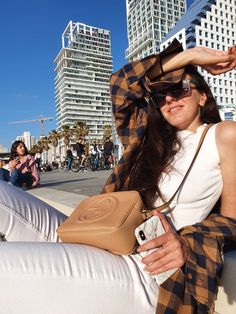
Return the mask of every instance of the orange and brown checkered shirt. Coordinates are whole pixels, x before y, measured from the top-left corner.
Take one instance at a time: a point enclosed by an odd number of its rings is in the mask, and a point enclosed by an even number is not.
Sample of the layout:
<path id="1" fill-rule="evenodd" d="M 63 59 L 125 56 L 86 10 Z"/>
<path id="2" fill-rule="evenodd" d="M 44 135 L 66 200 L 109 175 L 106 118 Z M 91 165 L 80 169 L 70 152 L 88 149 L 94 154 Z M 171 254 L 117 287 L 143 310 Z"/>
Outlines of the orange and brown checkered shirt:
<path id="1" fill-rule="evenodd" d="M 190 254 L 186 263 L 184 271 L 179 270 L 164 283 L 160 287 L 157 309 L 157 314 L 192 313 L 212 313 L 214 308 L 214 303 L 217 293 L 218 280 L 222 269 L 222 254 L 224 245 L 227 240 L 236 240 L 236 220 L 231 219 L 218 215 L 214 214 L 204 221 L 193 226 L 184 227 L 179 232 L 190 248 Z M 138 155 L 144 138 L 146 133 L 148 121 L 147 116 L 147 112 L 148 102 L 146 101 L 147 91 L 145 88 L 145 79 L 149 71 L 155 64 L 157 67 L 162 56 L 182 51 L 182 47 L 178 41 L 174 41 L 169 47 L 158 55 L 153 55 L 138 61 L 135 61 L 126 65 L 120 70 L 111 76 L 110 87 L 114 117 L 117 131 L 121 141 L 125 148 L 123 155 L 107 182 L 103 189 L 103 193 L 116 191 L 125 190 L 129 178 L 129 174 L 134 164 L 132 164 L 133 157 Z M 182 71 L 174 71 L 161 77 L 155 84 L 160 86 L 167 81 L 177 82 L 181 80 Z"/>

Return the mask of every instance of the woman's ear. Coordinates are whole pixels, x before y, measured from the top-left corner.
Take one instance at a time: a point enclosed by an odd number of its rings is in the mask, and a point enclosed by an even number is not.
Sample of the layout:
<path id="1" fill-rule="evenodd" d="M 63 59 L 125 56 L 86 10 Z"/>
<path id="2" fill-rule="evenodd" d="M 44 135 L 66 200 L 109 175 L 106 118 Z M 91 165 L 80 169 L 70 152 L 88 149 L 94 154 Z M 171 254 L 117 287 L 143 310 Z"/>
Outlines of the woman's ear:
<path id="1" fill-rule="evenodd" d="M 207 100 L 207 96 L 206 93 L 202 92 L 204 93 L 201 93 L 200 97 L 199 104 L 201 107 L 205 107 L 204 106 Z"/>

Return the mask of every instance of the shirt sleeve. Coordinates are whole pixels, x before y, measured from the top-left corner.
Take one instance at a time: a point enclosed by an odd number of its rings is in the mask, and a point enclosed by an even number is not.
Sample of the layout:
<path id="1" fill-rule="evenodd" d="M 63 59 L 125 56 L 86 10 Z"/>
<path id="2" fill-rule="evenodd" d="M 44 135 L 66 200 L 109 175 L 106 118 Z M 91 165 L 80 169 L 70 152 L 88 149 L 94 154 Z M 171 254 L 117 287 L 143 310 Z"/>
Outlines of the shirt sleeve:
<path id="1" fill-rule="evenodd" d="M 219 278 L 223 267 L 223 249 L 228 240 L 236 241 L 236 220 L 234 219 L 228 218 L 221 215 L 212 214 L 205 220 L 192 226 L 185 227 L 180 230 L 180 234 L 186 243 L 190 250 L 188 259 L 187 260 L 185 268 L 185 279 L 188 290 L 200 303 L 213 303 L 216 297 Z"/>
<path id="2" fill-rule="evenodd" d="M 39 184 L 40 180 L 40 178 L 37 166 L 36 167 L 36 163 L 34 157 L 30 156 L 29 163 L 29 165 L 31 173 L 35 180 L 32 185 L 33 186 L 35 186 Z"/>
<path id="3" fill-rule="evenodd" d="M 114 116 L 117 133 L 124 148 L 123 154 L 117 165 L 108 179 L 101 193 L 112 192 L 126 189 L 129 181 L 129 175 L 133 167 L 140 150 L 147 131 L 148 123 L 148 102 L 146 98 L 149 92 L 146 87 L 148 82 L 150 82 L 149 77 L 150 71 L 158 73 L 156 77 L 151 79 L 158 82 L 162 80 L 160 63 L 164 55 L 176 53 L 182 51 L 182 47 L 178 41 L 175 41 L 158 55 L 152 55 L 140 60 L 134 61 L 126 65 L 112 75 L 110 79 L 110 91 L 112 103 L 112 108 Z M 155 65 L 155 72 L 153 68 Z"/>
<path id="4" fill-rule="evenodd" d="M 218 284 L 223 265 L 223 248 L 228 241 L 236 241 L 236 220 L 219 215 L 212 214 L 205 220 L 192 226 L 187 226 L 179 230 L 180 235 L 184 240 L 189 248 L 189 254 L 184 268 L 184 272 L 180 269 L 175 273 L 159 287 L 158 303 L 156 313 L 160 314 L 169 313 L 195 313 L 198 308 L 197 313 L 214 313 L 214 304 L 217 294 Z"/>
<path id="5" fill-rule="evenodd" d="M 112 108 L 115 119 L 116 128 L 121 141 L 125 146 L 134 140 L 143 136 L 144 130 L 147 123 L 147 103 L 145 99 L 145 91 L 142 84 L 142 78 L 147 74 L 148 70 L 152 68 L 154 64 L 158 63 L 158 56 L 151 56 L 142 60 L 131 62 L 112 75 L 110 81 L 110 90 L 112 102 Z"/>

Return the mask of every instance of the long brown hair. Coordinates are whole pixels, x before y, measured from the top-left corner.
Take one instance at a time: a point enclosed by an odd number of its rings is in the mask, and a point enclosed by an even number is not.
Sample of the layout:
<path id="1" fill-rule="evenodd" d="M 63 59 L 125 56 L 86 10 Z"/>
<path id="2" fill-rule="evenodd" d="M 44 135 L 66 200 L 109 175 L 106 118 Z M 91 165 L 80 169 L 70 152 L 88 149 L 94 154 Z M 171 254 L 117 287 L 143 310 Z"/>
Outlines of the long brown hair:
<path id="1" fill-rule="evenodd" d="M 21 143 L 24 146 L 25 150 L 25 155 L 29 154 L 28 153 L 27 147 L 26 146 L 24 142 L 20 140 L 18 140 L 14 142 L 11 147 L 10 159 L 8 160 L 12 160 L 19 156 L 17 152 L 17 148 Z"/>
<path id="2" fill-rule="evenodd" d="M 158 98 L 153 97 L 150 97 L 150 99 L 148 106 L 148 126 L 146 135 L 140 152 L 130 175 L 128 187 L 129 190 L 137 190 L 141 195 L 148 209 L 153 209 L 155 200 L 158 196 L 162 199 L 162 195 L 159 186 L 162 173 L 167 170 L 173 160 L 173 158 L 177 152 L 181 148 L 181 144 L 177 137 L 177 129 L 169 124 L 167 122 L 163 117 L 157 104 Z M 216 102 L 208 85 L 202 76 L 193 65 L 185 67 L 185 73 L 189 74 L 198 91 L 203 92 L 207 95 L 207 100 L 204 106 L 200 110 L 200 117 L 201 123 L 216 123 L 221 121 Z"/>

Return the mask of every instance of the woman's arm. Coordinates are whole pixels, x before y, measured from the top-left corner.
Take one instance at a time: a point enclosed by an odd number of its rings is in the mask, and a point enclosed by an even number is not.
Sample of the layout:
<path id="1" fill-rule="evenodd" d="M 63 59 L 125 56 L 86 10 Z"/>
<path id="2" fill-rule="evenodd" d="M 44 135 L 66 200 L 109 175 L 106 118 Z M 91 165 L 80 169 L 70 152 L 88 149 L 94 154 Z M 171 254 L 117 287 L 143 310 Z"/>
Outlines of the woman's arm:
<path id="1" fill-rule="evenodd" d="M 29 165 L 31 173 L 35 180 L 32 185 L 33 186 L 37 186 L 39 184 L 40 180 L 40 178 L 37 166 L 36 167 L 36 163 L 34 157 L 30 156 L 28 157 L 29 159 Z"/>
<path id="2" fill-rule="evenodd" d="M 184 67 L 189 64 L 196 65 L 200 66 L 208 72 L 214 75 L 218 75 L 230 71 L 236 67 L 236 46 L 231 47 L 228 51 L 223 51 L 210 49 L 205 47 L 200 46 L 194 48 L 188 49 L 181 52 L 165 56 L 162 59 L 162 64 L 163 72 L 166 73 Z M 153 80 L 160 75 L 160 66 L 155 66 L 148 72 L 148 79 Z"/>
<path id="3" fill-rule="evenodd" d="M 236 219 L 236 189 L 235 191 L 236 183 L 236 123 L 233 121 L 225 121 L 220 123 L 217 127 L 216 132 L 216 141 L 220 157 L 220 164 L 223 182 L 223 189 L 221 197 L 221 214 L 224 216 Z"/>

